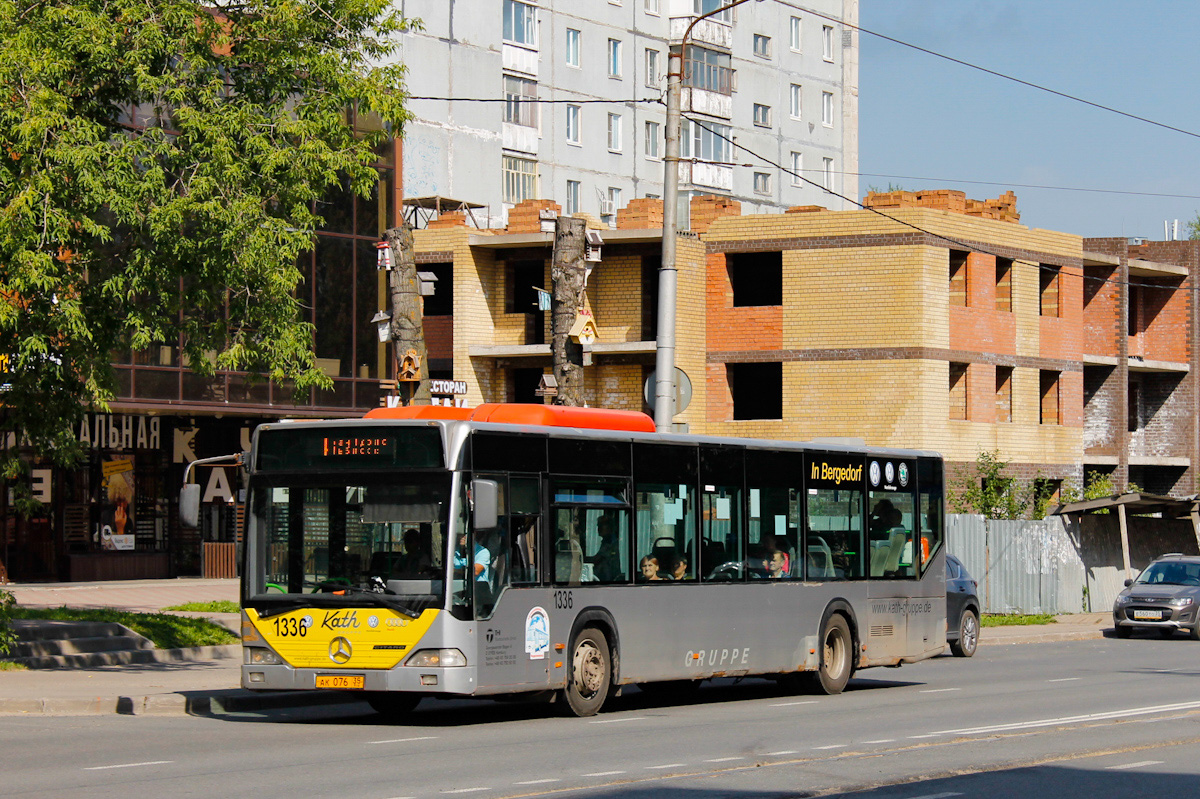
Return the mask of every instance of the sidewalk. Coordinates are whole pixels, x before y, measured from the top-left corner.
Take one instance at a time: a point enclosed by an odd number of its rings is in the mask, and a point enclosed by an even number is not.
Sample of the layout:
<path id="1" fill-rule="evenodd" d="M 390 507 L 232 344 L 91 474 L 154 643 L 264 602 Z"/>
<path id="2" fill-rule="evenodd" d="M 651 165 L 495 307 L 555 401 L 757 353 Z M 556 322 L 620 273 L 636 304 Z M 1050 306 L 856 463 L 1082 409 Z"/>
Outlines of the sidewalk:
<path id="1" fill-rule="evenodd" d="M 240 689 L 240 647 L 206 647 L 182 654 L 196 659 L 82 669 L 47 669 L 0 672 L 0 715 L 177 714 L 200 714 L 346 703 L 346 695 L 336 693 L 286 692 L 263 694 Z M 0 588 L 13 593 L 20 605 L 31 607 L 112 607 L 143 612 L 157 612 L 174 605 L 223 599 L 237 602 L 239 589 L 237 580 L 183 579 L 64 584 L 9 584 Z M 1056 625 L 988 627 L 981 630 L 980 646 L 1101 638 L 1111 626 L 1111 616 L 1105 612 L 1060 617 Z M 191 614 L 213 619 L 237 631 L 239 614 L 198 614 Z"/>

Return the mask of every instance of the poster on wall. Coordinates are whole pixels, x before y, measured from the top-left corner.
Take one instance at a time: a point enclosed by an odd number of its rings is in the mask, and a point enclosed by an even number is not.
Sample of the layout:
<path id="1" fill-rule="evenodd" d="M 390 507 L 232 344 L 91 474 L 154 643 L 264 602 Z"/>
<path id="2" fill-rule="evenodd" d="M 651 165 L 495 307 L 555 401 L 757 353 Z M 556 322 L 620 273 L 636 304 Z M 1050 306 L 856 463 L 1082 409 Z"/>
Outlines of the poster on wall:
<path id="1" fill-rule="evenodd" d="M 135 549 L 134 520 L 134 463 L 131 457 L 114 457 L 102 463 L 104 506 L 102 510 L 100 538 L 101 547 L 105 550 L 118 551 L 130 551 Z"/>

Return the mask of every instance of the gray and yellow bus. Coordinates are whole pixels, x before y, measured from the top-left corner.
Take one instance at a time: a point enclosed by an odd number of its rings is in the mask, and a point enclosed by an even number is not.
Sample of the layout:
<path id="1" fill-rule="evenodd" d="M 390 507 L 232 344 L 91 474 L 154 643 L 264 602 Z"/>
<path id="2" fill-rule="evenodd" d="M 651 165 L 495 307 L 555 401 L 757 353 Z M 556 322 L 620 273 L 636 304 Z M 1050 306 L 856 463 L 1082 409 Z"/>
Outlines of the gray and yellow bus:
<path id="1" fill-rule="evenodd" d="M 553 695 L 571 713 L 591 716 L 626 685 L 681 688 L 715 677 L 758 675 L 832 694 L 842 691 L 855 669 L 894 666 L 938 655 L 945 647 L 943 464 L 937 453 L 874 448 L 841 439 L 802 443 L 655 433 L 650 417 L 634 412 L 535 405 L 487 404 L 468 409 L 428 406 L 372 410 L 364 419 L 266 424 L 256 430 L 250 455 L 243 575 L 243 686 L 252 690 L 358 690 L 380 713 L 402 714 L 427 696 Z"/>

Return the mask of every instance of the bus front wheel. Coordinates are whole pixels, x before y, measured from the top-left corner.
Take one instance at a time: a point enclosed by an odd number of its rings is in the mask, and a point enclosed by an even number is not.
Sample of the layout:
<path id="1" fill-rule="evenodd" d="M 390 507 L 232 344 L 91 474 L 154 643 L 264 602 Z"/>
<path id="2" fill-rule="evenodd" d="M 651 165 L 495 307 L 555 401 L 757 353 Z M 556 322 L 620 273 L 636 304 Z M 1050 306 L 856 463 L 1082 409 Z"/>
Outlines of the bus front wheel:
<path id="1" fill-rule="evenodd" d="M 848 624 L 842 615 L 834 613 L 827 620 L 822 631 L 819 653 L 820 660 L 816 678 L 816 683 L 822 693 L 833 695 L 843 691 L 850 677 L 852 666 L 852 638 Z"/>
<path id="2" fill-rule="evenodd" d="M 607 640 L 597 628 L 588 627 L 579 632 L 573 644 L 569 678 L 563 693 L 566 706 L 571 715 L 582 717 L 596 715 L 607 697 L 611 678 L 611 660 Z"/>

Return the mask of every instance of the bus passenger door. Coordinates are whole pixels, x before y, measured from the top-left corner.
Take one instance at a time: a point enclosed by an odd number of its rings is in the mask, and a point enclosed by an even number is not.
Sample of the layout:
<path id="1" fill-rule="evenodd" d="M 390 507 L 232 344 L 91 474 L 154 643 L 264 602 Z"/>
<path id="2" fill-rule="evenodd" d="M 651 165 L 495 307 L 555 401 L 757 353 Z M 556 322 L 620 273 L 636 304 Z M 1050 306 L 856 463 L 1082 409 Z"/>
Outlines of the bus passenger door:
<path id="1" fill-rule="evenodd" d="M 540 481 L 536 476 L 496 475 L 479 475 L 497 481 L 501 487 L 501 512 L 498 529 L 485 540 L 491 562 L 490 605 L 479 604 L 477 591 L 476 617 L 479 621 L 480 686 L 521 686 L 535 688 L 547 685 L 552 655 L 548 633 L 549 609 L 545 604 L 546 594 L 538 589 L 544 578 L 545 529 L 542 523 Z"/>

